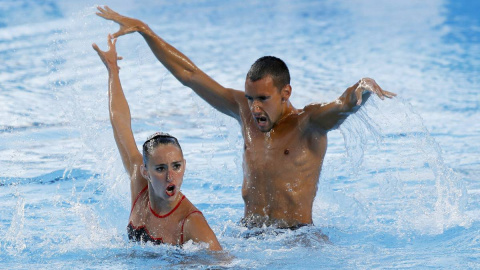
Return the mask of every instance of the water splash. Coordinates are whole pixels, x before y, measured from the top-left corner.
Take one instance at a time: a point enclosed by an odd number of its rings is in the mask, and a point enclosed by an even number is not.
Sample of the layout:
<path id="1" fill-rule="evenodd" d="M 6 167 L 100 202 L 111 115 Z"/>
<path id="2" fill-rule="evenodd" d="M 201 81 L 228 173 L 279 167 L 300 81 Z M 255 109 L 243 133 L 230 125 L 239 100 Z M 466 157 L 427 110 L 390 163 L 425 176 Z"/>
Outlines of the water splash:
<path id="1" fill-rule="evenodd" d="M 399 98 L 381 102 L 371 99 L 354 115 L 350 116 L 340 128 L 345 143 L 347 164 L 344 173 L 337 177 L 347 184 L 340 188 L 341 192 L 336 194 L 337 213 L 332 213 L 336 219 L 352 224 L 361 220 L 360 227 L 402 235 L 415 233 L 426 234 L 440 234 L 449 228 L 457 226 L 469 226 L 472 222 L 465 214 L 467 196 L 465 187 L 462 181 L 444 162 L 441 148 L 427 130 L 421 117 L 408 102 Z"/>
<path id="2" fill-rule="evenodd" d="M 5 250 L 9 255 L 17 255 L 21 254 L 23 250 L 27 248 L 24 232 L 25 216 L 25 201 L 24 199 L 17 190 L 14 195 L 17 199 L 15 210 L 9 227 L 5 234 L 2 238 L 3 243 L 1 248 Z"/>

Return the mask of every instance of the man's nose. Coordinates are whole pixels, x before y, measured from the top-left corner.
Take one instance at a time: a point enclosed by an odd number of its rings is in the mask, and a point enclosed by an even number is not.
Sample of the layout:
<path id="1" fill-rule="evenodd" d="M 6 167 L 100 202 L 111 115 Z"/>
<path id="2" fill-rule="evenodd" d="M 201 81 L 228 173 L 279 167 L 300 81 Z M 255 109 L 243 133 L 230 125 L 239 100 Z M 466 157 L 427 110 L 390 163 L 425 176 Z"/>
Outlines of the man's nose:
<path id="1" fill-rule="evenodd" d="M 258 101 L 254 101 L 253 103 L 252 101 L 251 108 L 252 113 L 257 113 L 261 112 L 261 107 L 260 109 L 259 103 Z"/>

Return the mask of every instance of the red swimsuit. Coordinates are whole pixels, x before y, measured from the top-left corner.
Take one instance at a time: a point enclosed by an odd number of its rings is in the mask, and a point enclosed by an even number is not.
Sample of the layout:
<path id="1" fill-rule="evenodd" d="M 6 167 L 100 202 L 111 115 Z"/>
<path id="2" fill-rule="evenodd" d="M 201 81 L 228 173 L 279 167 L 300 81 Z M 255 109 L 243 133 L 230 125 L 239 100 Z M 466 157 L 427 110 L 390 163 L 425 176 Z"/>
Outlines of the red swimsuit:
<path id="1" fill-rule="evenodd" d="M 128 236 L 131 241 L 146 243 L 146 242 L 150 242 L 154 244 L 162 244 L 163 242 L 162 237 L 158 238 L 152 237 L 148 230 L 144 225 L 137 227 L 132 224 L 132 222 L 129 222 L 127 229 Z M 154 212 L 150 205 L 148 201 L 148 206 L 153 215 L 159 218 L 164 218 L 172 214 L 180 205 L 185 198 L 184 194 L 178 203 L 170 212 L 165 215 L 160 215 Z M 198 213 L 202 214 L 199 210 L 194 210 L 184 217 L 181 228 L 181 235 L 180 244 L 183 244 L 184 240 L 184 235 L 183 231 L 184 227 L 184 223 L 189 216 L 194 213 Z M 135 200 L 131 212 L 132 212 L 139 198 L 144 192 L 148 190 L 148 184 L 139 194 Z"/>

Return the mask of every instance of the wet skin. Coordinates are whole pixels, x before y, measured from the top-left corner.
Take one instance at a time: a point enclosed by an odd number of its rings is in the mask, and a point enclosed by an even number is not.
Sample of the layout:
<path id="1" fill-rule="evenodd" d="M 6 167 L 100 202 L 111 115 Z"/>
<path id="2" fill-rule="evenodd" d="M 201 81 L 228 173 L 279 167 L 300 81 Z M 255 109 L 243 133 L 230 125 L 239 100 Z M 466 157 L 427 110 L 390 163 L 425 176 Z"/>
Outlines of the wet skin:
<path id="1" fill-rule="evenodd" d="M 245 221 L 251 226 L 273 225 L 279 227 L 291 227 L 300 224 L 312 224 L 312 207 L 327 143 L 326 133 L 308 127 L 308 115 L 302 110 L 295 109 L 288 101 L 288 94 L 281 92 L 274 86 L 272 78 L 269 76 L 254 82 L 246 80 L 245 93 L 248 102 L 241 102 L 240 112 L 242 132 L 245 144 L 243 157 L 244 161 L 244 180 L 242 188 L 242 195 L 245 202 Z"/>
<path id="2" fill-rule="evenodd" d="M 245 202 L 244 220 L 248 226 L 272 225 L 278 227 L 291 227 L 301 224 L 312 224 L 312 207 L 327 146 L 327 132 L 336 128 L 352 113 L 356 112 L 372 92 L 382 99 L 394 97 L 396 94 L 383 90 L 373 79 L 364 78 L 344 91 L 334 102 L 308 105 L 302 109 L 295 109 L 289 100 L 293 88 L 288 84 L 280 88 L 275 87 L 272 78 L 268 75 L 257 81 L 246 79 L 244 91 L 225 88 L 202 71 L 187 57 L 156 34 L 142 21 L 120 15 L 107 7 L 99 9 L 98 16 L 118 23 L 121 29 L 112 35 L 116 37 L 135 32 L 142 35 L 156 57 L 181 83 L 190 88 L 217 110 L 236 119 L 239 123 L 244 140 L 243 168 L 244 172 L 242 195 Z"/>
<path id="3" fill-rule="evenodd" d="M 147 166 L 142 166 L 142 174 L 148 181 L 149 189 L 152 189 L 152 196 L 150 196 L 150 201 L 154 210 L 158 213 L 164 204 L 171 204 L 179 200 L 178 193 L 182 184 L 184 175 L 186 162 L 180 149 L 174 145 L 170 144 L 158 145 L 152 152 L 151 158 L 149 157 Z M 167 206 L 166 209 L 171 209 L 172 207 Z"/>
<path id="4" fill-rule="evenodd" d="M 187 214 L 197 209 L 186 199 L 170 216 L 163 218 L 158 218 L 150 211 L 150 207 L 158 215 L 164 216 L 171 212 L 180 201 L 183 195 L 180 190 L 185 170 L 185 161 L 180 149 L 174 145 L 170 144 L 156 146 L 152 151 L 146 165 L 141 165 L 141 174 L 148 183 L 148 193 L 141 196 L 132 210 L 129 220 L 131 224 L 138 228 L 143 227 L 147 228 L 151 236 L 157 238 L 162 238 L 163 242 L 176 245 L 181 243 L 178 242 L 180 238 L 181 231 L 179 225 Z M 167 188 L 174 185 L 173 191 Z M 176 227 L 171 225 L 176 223 Z"/>
<path id="5" fill-rule="evenodd" d="M 218 250 L 222 249 L 216 237 L 203 216 L 198 210 L 180 191 L 183 180 L 186 163 L 179 147 L 172 144 L 160 144 L 151 149 L 145 165 L 143 162 L 143 158 L 137 147 L 131 127 L 131 117 L 129 107 L 121 85 L 117 60 L 121 59 L 117 54 L 115 46 L 117 40 L 108 35 L 108 51 L 103 51 L 95 44 L 91 44 L 107 68 L 109 76 L 108 86 L 110 121 L 112 125 L 114 137 L 125 169 L 129 176 L 131 181 L 130 185 L 132 201 L 132 208 L 129 220 L 129 227 L 138 232 L 145 230 L 149 236 L 157 239 L 161 238 L 161 242 L 176 245 L 180 245 L 191 240 L 197 243 L 206 243 L 209 250 Z"/>

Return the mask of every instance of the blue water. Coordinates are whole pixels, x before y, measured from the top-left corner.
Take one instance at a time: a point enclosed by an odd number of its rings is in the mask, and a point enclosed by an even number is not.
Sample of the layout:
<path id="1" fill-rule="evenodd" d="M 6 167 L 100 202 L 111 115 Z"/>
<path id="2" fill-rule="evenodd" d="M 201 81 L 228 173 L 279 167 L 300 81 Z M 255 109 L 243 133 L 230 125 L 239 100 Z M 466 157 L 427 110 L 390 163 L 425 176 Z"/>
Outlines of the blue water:
<path id="1" fill-rule="evenodd" d="M 421 1 L 175 1 L 27 1 L 1 0 L 0 9 L 0 268 L 11 269 L 120 269 L 179 268 L 340 269 L 471 269 L 480 268 L 480 64 L 480 1 Z M 292 102 L 298 109 L 312 102 L 332 101 L 363 76 L 373 77 L 383 88 L 397 93 L 399 98 L 383 101 L 372 99 L 339 129 L 329 134 L 329 143 L 313 211 L 316 227 L 278 234 L 273 229 L 258 237 L 242 238 L 249 232 L 236 224 L 243 214 L 241 153 L 243 144 L 237 122 L 215 111 L 179 83 L 156 60 L 139 34 L 120 37 L 117 46 L 121 61 L 121 78 L 132 113 L 135 138 L 139 146 L 149 134 L 159 130 L 170 132 L 178 137 L 186 155 L 188 169 L 182 190 L 204 214 L 225 250 L 224 254 L 212 255 L 191 244 L 182 249 L 168 246 L 140 246 L 128 242 L 125 230 L 129 211 L 129 184 L 117 152 L 108 118 L 106 69 L 90 46 L 93 41 L 106 49 L 106 34 L 117 31 L 117 26 L 94 15 L 96 4 L 107 4 L 121 13 L 142 19 L 160 35 L 187 55 L 203 70 L 225 86 L 243 90 L 245 74 L 254 60 L 263 55 L 275 55 L 285 60 L 291 70 L 293 91 Z M 329 236 L 331 244 L 318 240 L 320 231 Z"/>

